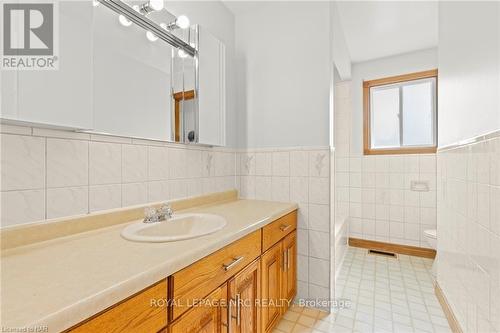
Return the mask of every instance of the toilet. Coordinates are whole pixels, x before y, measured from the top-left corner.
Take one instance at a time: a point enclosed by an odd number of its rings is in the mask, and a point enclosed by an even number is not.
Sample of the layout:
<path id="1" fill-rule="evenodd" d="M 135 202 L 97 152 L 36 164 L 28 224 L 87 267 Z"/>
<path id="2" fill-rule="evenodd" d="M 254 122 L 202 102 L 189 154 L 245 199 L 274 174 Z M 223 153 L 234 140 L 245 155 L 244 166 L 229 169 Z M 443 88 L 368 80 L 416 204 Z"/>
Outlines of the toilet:
<path id="1" fill-rule="evenodd" d="M 437 248 L 437 230 L 435 229 L 426 229 L 428 230 L 424 230 L 424 236 L 427 242 L 432 249 L 436 250 Z"/>
<path id="2" fill-rule="evenodd" d="M 432 249 L 437 250 L 437 230 L 435 229 L 428 229 L 423 231 L 424 235 L 424 236 L 427 242 Z M 435 279 L 437 275 L 437 264 L 436 264 L 438 259 L 437 252 L 432 267 L 432 273 L 434 277 Z"/>

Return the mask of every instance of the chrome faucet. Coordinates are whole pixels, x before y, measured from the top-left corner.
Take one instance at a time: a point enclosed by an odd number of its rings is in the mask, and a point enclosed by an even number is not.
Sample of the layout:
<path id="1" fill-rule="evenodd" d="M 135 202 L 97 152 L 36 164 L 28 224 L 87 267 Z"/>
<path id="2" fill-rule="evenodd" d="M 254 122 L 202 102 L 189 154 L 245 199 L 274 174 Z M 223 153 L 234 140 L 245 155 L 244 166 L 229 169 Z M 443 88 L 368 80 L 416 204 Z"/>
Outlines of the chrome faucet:
<path id="1" fill-rule="evenodd" d="M 146 223 L 154 223 L 164 221 L 172 218 L 173 216 L 173 211 L 171 207 L 168 203 L 164 203 L 166 204 L 163 204 L 157 209 L 153 207 L 149 207 L 145 208 L 145 216 L 143 222 Z"/>

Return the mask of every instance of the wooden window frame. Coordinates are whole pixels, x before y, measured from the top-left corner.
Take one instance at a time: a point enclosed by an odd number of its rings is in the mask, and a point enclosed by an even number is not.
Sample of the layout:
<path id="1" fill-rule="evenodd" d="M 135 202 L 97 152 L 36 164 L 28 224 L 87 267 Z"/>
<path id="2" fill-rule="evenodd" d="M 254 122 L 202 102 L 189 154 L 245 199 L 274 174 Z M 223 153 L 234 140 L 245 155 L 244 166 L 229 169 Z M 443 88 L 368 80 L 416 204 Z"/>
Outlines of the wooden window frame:
<path id="1" fill-rule="evenodd" d="M 195 92 L 194 90 L 190 90 L 188 91 L 181 91 L 173 94 L 174 102 L 174 136 L 175 142 L 180 142 L 180 132 L 181 134 L 180 127 L 181 106 L 181 102 L 184 101 L 190 100 L 195 98 Z"/>
<path id="2" fill-rule="evenodd" d="M 371 148 L 371 126 L 370 122 L 371 118 L 370 109 L 370 88 L 384 85 L 393 84 L 429 78 L 435 78 L 436 82 L 436 88 L 435 97 L 437 102 L 437 90 L 438 70 L 436 69 L 389 77 L 367 81 L 363 81 L 363 135 L 364 155 L 406 154 L 413 154 L 436 153 L 437 147 L 437 106 L 436 109 L 436 118 L 434 122 L 436 137 L 436 141 L 434 146 L 424 147 L 407 147 L 385 148 Z"/>

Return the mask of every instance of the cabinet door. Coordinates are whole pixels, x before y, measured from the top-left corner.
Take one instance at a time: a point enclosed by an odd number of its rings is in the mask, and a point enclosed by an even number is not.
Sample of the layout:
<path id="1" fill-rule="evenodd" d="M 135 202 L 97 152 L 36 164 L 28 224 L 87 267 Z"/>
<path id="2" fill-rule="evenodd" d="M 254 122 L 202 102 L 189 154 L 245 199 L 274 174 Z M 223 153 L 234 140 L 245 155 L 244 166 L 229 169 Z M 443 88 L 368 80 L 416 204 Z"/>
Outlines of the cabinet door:
<path id="1" fill-rule="evenodd" d="M 225 332 L 226 330 L 224 326 L 226 318 L 224 314 L 225 309 L 225 302 L 227 294 L 227 290 L 226 283 L 213 292 L 200 304 L 194 307 L 182 316 L 171 325 L 169 332 L 172 333 L 216 333 Z"/>
<path id="2" fill-rule="evenodd" d="M 229 281 L 229 297 L 230 303 L 229 316 L 231 329 L 230 333 L 254 333 L 259 332 L 260 317 L 259 308 L 257 302 L 260 298 L 260 261 L 257 260 L 250 264 L 241 272 L 237 274 L 234 278 Z"/>
<path id="3" fill-rule="evenodd" d="M 282 254 L 282 242 L 279 242 L 263 254 L 261 261 L 262 281 L 261 289 L 262 297 L 261 315 L 262 327 L 262 332 L 269 332 L 279 320 L 281 313 L 280 298 L 281 300 L 282 271 L 284 267 L 283 262 L 284 257 Z"/>
<path id="4" fill-rule="evenodd" d="M 297 239 L 296 230 L 283 239 L 282 243 L 284 260 L 283 276 L 282 285 L 282 298 L 288 300 L 283 308 L 282 307 L 283 312 L 287 310 L 288 306 L 296 295 L 297 275 Z"/>

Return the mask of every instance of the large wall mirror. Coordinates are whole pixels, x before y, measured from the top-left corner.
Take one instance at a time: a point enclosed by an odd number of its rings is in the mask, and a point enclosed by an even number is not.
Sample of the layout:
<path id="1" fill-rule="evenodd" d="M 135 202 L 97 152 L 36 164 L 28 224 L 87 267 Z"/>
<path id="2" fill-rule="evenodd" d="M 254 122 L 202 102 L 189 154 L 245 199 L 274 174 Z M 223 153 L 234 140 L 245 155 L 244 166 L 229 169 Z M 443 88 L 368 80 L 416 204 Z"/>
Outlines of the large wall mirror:
<path id="1" fill-rule="evenodd" d="M 37 126 L 55 126 L 73 130 L 155 140 L 221 146 L 225 145 L 225 48 L 223 43 L 203 27 L 187 21 L 185 17 L 175 16 L 163 7 L 163 0 L 154 0 L 138 2 L 123 2 L 118 0 L 91 1 L 60 1 L 58 5 L 59 17 L 58 70 L 36 71 L 20 70 L 2 71 L 1 84 L 1 118 L 4 123 L 28 123 Z M 122 14 L 119 9 L 133 10 L 138 19 Z M 157 36 L 151 27 L 163 29 Z M 168 33 L 168 40 L 161 38 L 164 32 Z M 144 20 L 150 27 L 137 20 Z"/>

